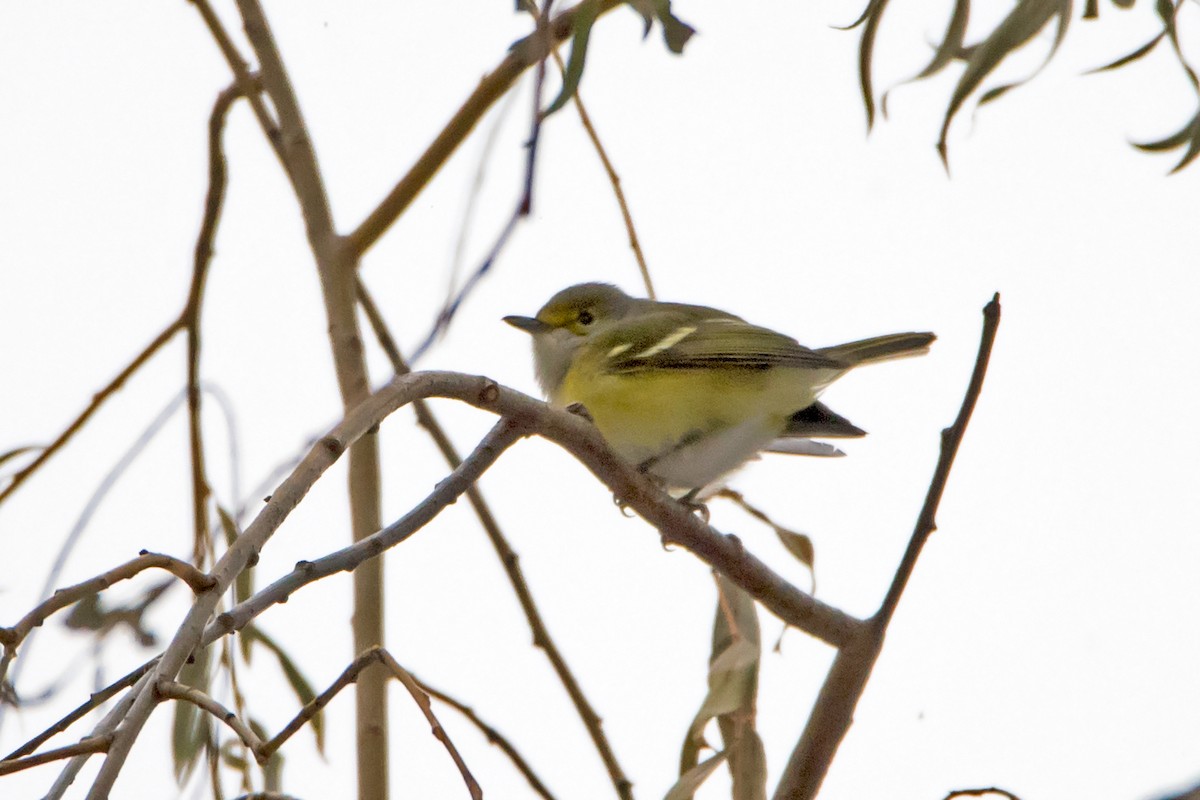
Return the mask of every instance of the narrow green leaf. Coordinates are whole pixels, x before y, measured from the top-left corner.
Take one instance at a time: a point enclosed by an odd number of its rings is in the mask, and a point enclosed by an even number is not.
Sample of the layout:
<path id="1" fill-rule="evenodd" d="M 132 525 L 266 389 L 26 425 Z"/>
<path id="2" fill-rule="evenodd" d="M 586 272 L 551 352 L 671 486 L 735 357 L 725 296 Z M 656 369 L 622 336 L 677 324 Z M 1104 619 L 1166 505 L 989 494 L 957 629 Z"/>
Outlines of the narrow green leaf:
<path id="1" fill-rule="evenodd" d="M 174 701 L 175 713 L 172 729 L 172 753 L 174 773 L 177 783 L 182 786 L 204 750 L 204 745 L 211 737 L 211 718 L 188 701 Z M 209 663 L 210 651 L 207 647 L 192 663 L 185 664 L 179 674 L 179 682 L 186 686 L 207 691 L 209 682 Z"/>
<path id="2" fill-rule="evenodd" d="M 649 35 L 653 19 L 657 18 L 662 26 L 664 41 L 671 52 L 681 54 L 690 37 L 695 34 L 695 29 L 675 16 L 671 10 L 671 0 L 626 0 L 627 4 L 631 7 L 644 19 L 644 37 Z"/>
<path id="3" fill-rule="evenodd" d="M 1166 34 L 1164 31 L 1136 50 L 1114 61 L 1100 67 L 1095 68 L 1084 74 L 1093 74 L 1117 69 L 1142 58 L 1149 53 L 1162 41 Z"/>
<path id="4" fill-rule="evenodd" d="M 731 742 L 727 741 L 725 751 L 728 755 L 728 763 L 732 781 L 731 800 L 766 800 L 766 790 L 767 774 L 765 752 L 761 738 L 751 725 L 741 725 Z"/>
<path id="5" fill-rule="evenodd" d="M 1134 147 L 1147 152 L 1159 152 L 1177 149 L 1193 139 L 1195 130 L 1200 124 L 1200 114 L 1198 114 L 1179 131 L 1163 139 L 1145 143 L 1133 143 Z"/>
<path id="6" fill-rule="evenodd" d="M 643 38 L 645 38 L 649 35 L 656 13 L 654 0 L 626 0 L 627 5 L 642 17 L 644 25 Z"/>
<path id="7" fill-rule="evenodd" d="M 1019 86 L 1024 82 L 1018 82 L 1007 84 L 994 87 L 981 94 L 977 105 L 982 106 L 998 99 L 1011 90 Z"/>
<path id="8" fill-rule="evenodd" d="M 687 43 L 696 32 L 694 28 L 669 12 L 669 3 L 667 3 L 668 11 L 660 16 L 660 21 L 662 25 L 664 40 L 669 50 L 676 54 L 682 54 Z"/>
<path id="9" fill-rule="evenodd" d="M 714 755 L 708 759 L 686 771 L 665 795 L 664 800 L 691 800 L 695 792 L 726 758 L 726 753 L 723 751 Z"/>
<path id="10" fill-rule="evenodd" d="M 577 91 L 584 69 L 590 31 L 598 15 L 599 7 L 599 0 L 584 0 L 579 5 L 573 21 L 573 38 L 571 51 L 564 74 L 562 87 L 558 96 L 542 115 L 547 117 L 562 108 Z"/>
<path id="11" fill-rule="evenodd" d="M 258 627 L 249 624 L 243 631 L 243 635 L 247 638 L 260 643 L 275 655 L 288 683 L 302 705 L 315 699 L 316 694 L 311 685 L 293 660 L 281 646 Z M 309 724 L 313 732 L 318 752 L 324 753 L 324 734 L 323 715 L 319 713 L 310 720 Z"/>
<path id="12" fill-rule="evenodd" d="M 859 67 L 860 87 L 863 98 L 866 114 L 868 131 L 872 128 L 875 114 L 872 59 L 875 40 L 887 0 L 873 0 L 860 43 L 859 58 Z"/>
<path id="13" fill-rule="evenodd" d="M 953 60 L 964 50 L 965 44 L 964 40 L 970 14 L 970 0 L 955 0 L 954 10 L 948 23 L 945 34 L 933 58 L 915 78 L 926 78 L 938 73 Z"/>
<path id="14" fill-rule="evenodd" d="M 946 162 L 946 143 L 949 128 L 955 116 L 966 100 L 1006 57 L 1026 44 L 1054 18 L 1059 18 L 1059 27 L 1050 52 L 1038 71 L 1052 58 L 1065 35 L 1071 12 L 1071 0 L 1019 0 L 1018 4 L 974 50 L 953 92 L 947 108 L 937 146 L 944 163 Z"/>
<path id="15" fill-rule="evenodd" d="M 837 30 L 848 31 L 864 23 L 872 13 L 876 4 L 876 0 L 870 0 L 858 18 L 853 22 L 844 26 L 830 26 Z"/>

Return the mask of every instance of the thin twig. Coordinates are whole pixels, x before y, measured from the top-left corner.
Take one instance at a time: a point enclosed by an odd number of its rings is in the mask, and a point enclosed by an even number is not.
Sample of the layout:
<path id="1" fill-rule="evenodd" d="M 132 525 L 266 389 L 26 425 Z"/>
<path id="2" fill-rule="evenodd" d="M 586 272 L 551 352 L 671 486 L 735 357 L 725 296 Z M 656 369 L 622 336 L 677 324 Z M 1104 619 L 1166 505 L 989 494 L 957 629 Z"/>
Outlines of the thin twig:
<path id="1" fill-rule="evenodd" d="M 110 710 L 92 730 L 91 738 L 112 736 L 113 742 L 119 725 L 125 720 L 143 691 L 148 687 L 153 671 L 148 668 L 136 681 L 131 689 Z M 72 758 L 60 773 L 43 800 L 60 800 L 72 784 L 90 757 L 91 753 L 83 753 Z M 113 745 L 111 741 L 106 752 L 111 753 Z M 96 800 L 107 800 L 103 795 Z"/>
<path id="2" fill-rule="evenodd" d="M 279 525 L 291 507 L 326 467 L 325 452 L 336 451 L 404 405 L 429 397 L 453 398 L 521 423 L 525 435 L 536 433 L 564 448 L 588 468 L 614 493 L 658 530 L 667 542 L 684 546 L 731 579 L 781 619 L 837 647 L 852 640 L 865 623 L 801 592 L 747 551 L 736 537 L 720 534 L 659 489 L 652 481 L 613 454 L 591 422 L 484 378 L 456 373 L 428 371 L 398 376 L 352 412 L 339 426 L 322 438 L 276 492 L 238 542 L 245 547 L 258 536 L 269 538 L 266 527 Z M 219 630 L 205 632 L 205 645 L 232 628 L 221 625 Z M 286 511 L 277 504 L 285 490 Z"/>
<path id="3" fill-rule="evenodd" d="M 455 709 L 484 734 L 489 743 L 496 745 L 512 762 L 514 766 L 525 778 L 535 792 L 546 800 L 555 800 L 554 796 L 508 739 L 496 729 L 481 719 L 473 709 L 451 696 L 431 686 L 414 675 L 413 677 L 417 684 L 425 693 Z"/>
<path id="4" fill-rule="evenodd" d="M 155 684 L 155 691 L 161 699 L 173 699 L 193 704 L 230 728 L 260 763 L 266 763 L 267 755 L 260 755 L 263 744 L 257 735 L 233 712 L 226 708 L 206 693 L 196 688 L 172 681 L 161 681 Z"/>
<path id="5" fill-rule="evenodd" d="M 999 294 L 983 309 L 984 321 L 980 344 L 973 373 L 955 422 L 942 432 L 941 451 L 923 506 L 907 549 L 881 607 L 856 637 L 841 648 L 825 680 L 812 712 L 784 770 L 774 796 L 776 800 L 809 800 L 815 797 L 840 744 L 850 727 L 854 711 L 883 645 L 885 633 L 924 545 L 936 527 L 935 517 L 955 457 L 983 385 L 990 355 L 1000 320 Z"/>
<path id="6" fill-rule="evenodd" d="M 402 517 L 371 536 L 316 560 L 299 562 L 293 571 L 272 583 L 230 610 L 219 615 L 206 629 L 201 646 L 206 646 L 225 634 L 240 629 L 271 606 L 286 601 L 296 591 L 306 585 L 334 574 L 356 570 L 363 564 L 402 542 L 426 525 L 443 509 L 456 501 L 510 445 L 529 433 L 526 428 L 503 417 L 469 456 L 446 478 L 439 483 L 428 497 Z"/>
<path id="7" fill-rule="evenodd" d="M 40 625 L 52 614 L 73 604 L 86 597 L 108 588 L 115 583 L 129 579 L 148 569 L 155 568 L 166 570 L 187 583 L 194 593 L 199 594 L 215 584 L 214 580 L 186 562 L 167 555 L 143 551 L 138 557 L 90 579 L 60 590 L 30 611 L 14 626 L 0 629 L 0 643 L 5 649 L 4 659 L 0 661 L 0 682 L 5 677 L 7 665 L 15 655 L 18 647 L 31 630 Z"/>
<path id="8" fill-rule="evenodd" d="M 8 774 L 55 761 L 73 757 L 83 754 L 92 754 L 106 751 L 111 741 L 111 736 L 86 738 L 77 743 L 23 758 L 0 761 L 0 775 Z"/>
<path id="9" fill-rule="evenodd" d="M 381 663 L 385 665 L 405 688 L 418 706 L 431 726 L 433 736 L 442 743 L 459 770 L 473 800 L 482 800 L 483 795 L 480 786 L 470 772 L 461 756 L 433 711 L 428 696 L 413 679 L 409 673 L 384 649 L 380 648 L 377 652 L 377 656 Z"/>
<path id="10" fill-rule="evenodd" d="M 183 328 L 183 318 L 178 318 L 169 324 L 108 384 L 94 395 L 92 401 L 84 410 L 53 442 L 40 452 L 35 459 L 13 475 L 5 487 L 0 492 L 0 504 L 8 497 L 27 479 L 66 444 L 88 421 L 110 396 L 122 388 L 125 382 L 135 373 Z"/>
<path id="11" fill-rule="evenodd" d="M 325 309 L 330 346 L 344 413 L 348 413 L 370 394 L 370 383 L 358 325 L 353 278 L 358 268 L 358 251 L 347 247 L 334 226 L 332 211 L 312 141 L 286 68 L 259 0 L 236 0 L 248 38 L 258 57 L 263 85 L 275 105 L 282 134 L 282 158 L 304 220 L 307 237 L 316 262 Z M 388 698 L 384 676 L 371 671 L 356 686 L 356 750 L 359 797 L 363 800 L 384 800 L 388 794 Z M 356 442 L 349 453 L 348 476 L 351 532 L 353 541 L 360 541 L 379 529 L 382 522 L 378 438 L 373 431 Z M 352 634 L 356 653 L 384 643 L 384 588 L 382 560 L 374 560 L 353 575 Z"/>
<path id="12" fill-rule="evenodd" d="M 543 650 L 572 701 L 621 797 L 629 797 L 631 784 L 620 765 L 601 725 L 601 718 L 590 703 L 546 626 L 538 609 L 521 569 L 518 555 L 508 542 L 477 485 L 471 485 L 466 492 L 468 500 L 493 546 L 511 584 L 533 635 L 533 644 Z M 380 312 L 360 277 L 357 284 L 359 301 L 380 344 L 398 375 L 408 374 L 410 370 L 388 330 Z M 462 458 L 424 400 L 418 400 L 413 403 L 419 425 L 425 428 L 452 469 L 457 469 L 462 464 Z"/>
<path id="13" fill-rule="evenodd" d="M 488 437 L 507 447 L 507 439 L 537 433 L 561 446 L 583 463 L 615 494 L 658 529 L 664 540 L 685 547 L 730 578 L 781 619 L 839 647 L 861 637 L 862 622 L 804 594 L 744 549 L 737 537 L 721 535 L 611 452 L 594 426 L 585 420 L 484 378 L 444 372 L 422 372 L 397 377 L 350 412 L 341 423 L 320 440 L 276 490 L 251 523 L 211 570 L 215 585 L 199 595 L 149 675 L 153 681 L 173 680 L 188 657 L 207 639 L 209 643 L 233 628 L 224 614 L 205 630 L 224 591 L 265 545 L 314 484 L 345 450 L 397 409 L 420 398 L 439 397 L 455 398 L 504 418 Z M 95 800 L 103 799 L 110 790 L 133 744 L 157 702 L 144 680 L 129 693 L 134 698 L 88 796 Z M 387 548 L 389 538 L 402 539 L 433 518 L 436 510 L 455 500 L 479 475 L 456 471 L 444 482 L 445 492 L 437 492 L 388 529 L 359 543 L 371 550 L 339 556 L 359 563 Z M 477 450 L 462 466 L 492 463 L 499 454 Z"/>
<path id="14" fill-rule="evenodd" d="M 340 691 L 355 682 L 361 671 L 377 661 L 374 650 L 369 650 L 356 658 L 325 691 L 307 703 L 281 731 L 262 745 L 262 753 L 268 757 L 273 754 L 293 735 L 325 708 Z"/>
<path id="15" fill-rule="evenodd" d="M 190 0 L 197 9 L 235 77 L 236 84 L 240 89 L 243 96 L 247 98 L 268 142 L 282 163 L 284 159 L 280 130 L 262 98 L 260 85 L 257 78 L 251 71 L 222 24 L 207 0 Z"/>
<path id="16" fill-rule="evenodd" d="M 39 592 L 39 604 L 49 598 L 56 587 L 70 555 L 80 540 L 100 506 L 122 477 L 168 422 L 184 401 L 184 395 L 180 393 L 170 400 L 117 460 L 95 488 L 63 541 Z M 24 660 L 16 662 L 11 671 L 9 681 L 15 688 L 22 672 Z M 25 638 L 23 646 L 27 658 L 39 631 L 36 627 Z M 5 716 L 6 707 L 0 703 L 0 726 Z"/>
<path id="17" fill-rule="evenodd" d="M 192 278 L 183 314 L 187 343 L 187 372 L 186 387 L 193 509 L 194 562 L 198 567 L 204 565 L 209 541 L 207 504 L 211 491 L 206 472 L 202 429 L 200 372 L 199 367 L 201 343 L 201 314 L 206 282 L 227 185 L 227 167 L 223 144 L 223 130 L 231 107 L 242 93 L 242 87 L 236 83 L 218 94 L 209 119 L 208 142 L 209 182 L 202 221 L 195 246 Z"/>
<path id="18" fill-rule="evenodd" d="M 513 48 L 495 69 L 485 77 L 415 163 L 383 200 L 347 238 L 346 246 L 359 255 L 365 253 L 394 223 L 455 151 L 490 107 L 509 90 L 521 73 L 541 60 L 546 54 L 529 45 L 533 39 L 526 39 Z M 560 42 L 571 36 L 578 5 L 561 13 L 549 22 L 551 41 Z M 603 15 L 622 4 L 622 0 L 600 0 L 597 16 Z"/>
<path id="19" fill-rule="evenodd" d="M 309 722 L 345 688 L 356 682 L 368 667 L 379 664 L 388 670 L 409 692 L 431 725 L 433 734 L 444 745 L 459 769 L 474 799 L 481 800 L 482 792 L 430 707 L 429 699 L 422 688 L 402 666 L 383 648 L 372 648 L 358 656 L 325 691 L 307 703 L 295 717 L 274 737 L 267 742 L 249 746 L 261 762 L 273 755 L 287 740 Z"/>
<path id="20" fill-rule="evenodd" d="M 656 294 L 624 192 L 621 185 L 621 180 L 600 140 L 584 104 L 578 86 L 572 99 L 581 123 L 599 158 L 608 178 L 620 210 L 628 236 L 630 245 L 638 265 L 648 298 L 656 300 Z M 561 73 L 565 73 L 565 66 L 557 50 L 553 50 L 552 55 Z"/>
<path id="21" fill-rule="evenodd" d="M 151 668 L 154 662 L 149 661 L 101 690 L 90 695 L 89 699 L 45 730 L 22 745 L 11 753 L 4 757 L 5 761 L 21 757 L 33 752 L 52 737 L 62 732 L 88 713 L 98 707 L 124 688 L 131 686 Z"/>

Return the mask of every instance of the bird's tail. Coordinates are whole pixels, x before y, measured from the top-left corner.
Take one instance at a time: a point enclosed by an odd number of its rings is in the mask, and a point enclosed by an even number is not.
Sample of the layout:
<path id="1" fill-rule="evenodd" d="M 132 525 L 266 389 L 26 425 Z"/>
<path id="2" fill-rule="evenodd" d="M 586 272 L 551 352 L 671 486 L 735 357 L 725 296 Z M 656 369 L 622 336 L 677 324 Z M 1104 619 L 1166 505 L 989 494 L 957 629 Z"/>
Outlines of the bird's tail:
<path id="1" fill-rule="evenodd" d="M 920 355 L 927 353 L 931 344 L 936 338 L 935 334 L 926 332 L 919 333 L 909 332 L 875 337 L 818 349 L 819 353 L 852 366 Z"/>

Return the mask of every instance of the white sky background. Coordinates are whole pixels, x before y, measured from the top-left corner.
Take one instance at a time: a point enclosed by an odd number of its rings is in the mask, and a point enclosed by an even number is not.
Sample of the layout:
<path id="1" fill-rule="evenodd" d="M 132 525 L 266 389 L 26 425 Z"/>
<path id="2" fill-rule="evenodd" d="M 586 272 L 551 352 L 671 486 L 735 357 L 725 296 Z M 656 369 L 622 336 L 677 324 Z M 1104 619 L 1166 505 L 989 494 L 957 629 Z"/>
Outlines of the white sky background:
<path id="1" fill-rule="evenodd" d="M 582 94 L 622 179 L 661 298 L 719 305 L 816 346 L 901 330 L 935 330 L 940 338 L 929 357 L 862 370 L 824 395 L 831 406 L 871 432 L 838 461 L 768 457 L 732 482 L 780 521 L 815 538 L 820 598 L 860 616 L 875 610 L 904 548 L 936 459 L 940 430 L 955 416 L 978 345 L 982 306 L 1000 290 L 1005 312 L 987 384 L 947 490 L 936 533 L 922 558 L 822 798 L 940 799 L 952 788 L 999 785 L 1027 800 L 1144 798 L 1200 775 L 1200 686 L 1195 673 L 1198 610 L 1196 356 L 1196 169 L 1166 179 L 1177 156 L 1142 156 L 1126 144 L 1172 134 L 1194 113 L 1194 97 L 1166 50 L 1113 75 L 1080 75 L 1143 44 L 1157 28 L 1148 2 L 1127 13 L 1103 3 L 1100 23 L 1074 21 L 1063 53 L 1035 82 L 953 126 L 948 180 L 932 148 L 956 72 L 894 92 L 890 118 L 866 138 L 855 68 L 858 34 L 833 31 L 862 9 L 837 2 L 679 3 L 675 11 L 700 31 L 679 59 L 623 9 L 596 26 Z M 206 181 L 206 118 L 229 74 L 189 3 L 58 3 L 0 7 L 0 448 L 50 440 L 183 305 Z M 702 698 L 715 591 L 706 567 L 684 551 L 664 553 L 646 524 L 619 516 L 605 490 L 555 446 L 528 440 L 503 457 L 481 484 L 517 551 L 548 625 L 597 709 L 639 798 L 661 797 L 673 781 L 683 734 Z M 393 184 L 528 23 L 501 2 L 269 4 L 268 11 L 315 141 L 340 229 L 351 230 Z M 228 126 L 230 188 L 205 303 L 203 371 L 236 405 L 244 491 L 338 416 L 338 405 L 315 275 L 293 199 L 246 106 L 237 107 Z M 464 502 L 387 557 L 389 646 L 403 665 L 467 702 L 514 741 L 560 798 L 612 798 L 600 761 L 526 627 L 496 557 Z M 635 292 L 641 286 L 610 189 L 571 107 L 543 127 L 534 213 L 422 367 L 476 372 L 535 393 L 525 337 L 499 322 L 504 313 L 532 314 L 553 291 L 581 280 L 607 279 Z M 0 508 L 0 624 L 11 624 L 34 604 L 49 562 L 100 478 L 184 380 L 182 339 L 156 358 L 52 464 Z M 464 204 L 494 113 L 365 260 L 364 276 L 405 348 L 421 340 L 444 295 Z M 149 549 L 187 556 L 191 537 L 185 421 L 178 416 L 106 500 L 60 582 L 76 582 Z M 311 587 L 261 618 L 323 689 L 351 659 L 347 575 Z M 795 631 L 763 662 L 760 717 L 773 783 L 796 739 L 832 651 Z M 344 472 L 332 470 L 262 554 L 260 583 L 344 544 Z M 395 797 L 466 797 L 455 769 L 399 687 L 392 694 Z M 519 194 L 530 97 L 525 80 L 493 150 L 463 269 L 477 266 Z M 354 779 L 349 695 L 331 707 L 326 761 L 314 757 L 306 732 L 286 747 L 285 789 L 303 798 L 346 796 Z M 385 519 L 393 520 L 427 493 L 446 471 L 407 410 L 384 424 Z M 876 59 L 880 89 L 917 71 L 943 28 L 947 9 L 929 0 L 898 0 L 888 11 Z M 532 796 L 500 754 L 448 708 L 440 714 L 489 797 Z M 162 708 L 125 769 L 114 796 L 173 796 Z M 53 622 L 38 634 L 19 689 L 33 693 L 89 649 Z M 804 587 L 809 579 L 762 525 L 719 503 L 711 520 Z M 276 731 L 295 710 L 264 651 L 242 678 L 257 716 Z M 77 669 L 61 702 L 6 717 L 0 746 L 6 753 L 87 695 L 93 667 Z M 464 453 L 490 427 L 489 415 L 441 402 L 436 408 Z M 209 400 L 210 473 L 222 502 L 230 503 L 224 422 Z M 4 797 L 39 797 L 58 771 L 52 765 L 0 780 Z M 102 662 L 110 680 L 148 657 L 119 635 Z M 994 82 L 1028 75 L 1050 44 L 1047 32 Z M 178 588 L 153 618 L 167 637 L 186 606 Z M 386 363 L 372 346 L 373 380 L 388 378 Z M 728 796 L 720 773 L 699 797 Z M 978 23 L 1010 6 L 979 3 Z M 762 615 L 768 647 L 780 624 Z"/>

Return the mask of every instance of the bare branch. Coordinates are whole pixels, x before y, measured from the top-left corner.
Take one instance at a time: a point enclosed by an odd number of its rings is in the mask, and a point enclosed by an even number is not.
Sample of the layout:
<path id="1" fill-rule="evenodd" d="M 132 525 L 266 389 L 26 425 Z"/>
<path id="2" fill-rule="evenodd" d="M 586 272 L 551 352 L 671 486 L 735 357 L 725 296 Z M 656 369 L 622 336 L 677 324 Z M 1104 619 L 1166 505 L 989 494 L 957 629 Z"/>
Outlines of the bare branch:
<path id="1" fill-rule="evenodd" d="M 581 123 L 599 158 L 608 178 L 620 210 L 630 243 L 641 274 L 648 298 L 656 300 L 656 294 L 621 183 L 621 180 L 598 136 L 583 102 L 580 91 L 577 87 L 572 99 Z M 565 66 L 558 52 L 554 50 L 552 55 L 560 71 L 565 74 Z"/>
<path id="2" fill-rule="evenodd" d="M 504 95 L 524 70 L 538 62 L 547 54 L 534 48 L 515 46 L 499 65 L 484 78 L 426 150 L 386 197 L 347 238 L 347 246 L 354 252 L 360 255 L 366 252 L 400 216 L 467 136 L 489 108 Z M 576 7 L 562 12 L 549 23 L 552 42 L 562 42 L 570 36 L 577 11 Z M 597 17 L 622 4 L 621 0 L 600 0 Z M 533 41 L 531 37 L 520 44 Z"/>
<path id="3" fill-rule="evenodd" d="M 434 737 L 442 742 L 461 773 L 473 800 L 482 800 L 483 795 L 480 786 L 471 774 L 461 756 L 433 712 L 428 696 L 401 665 L 384 649 L 376 650 L 378 659 L 384 664 L 408 691 L 430 724 Z"/>
<path id="4" fill-rule="evenodd" d="M 220 20 L 212 9 L 208 0 L 190 0 L 197 9 L 232 71 L 243 96 L 247 98 L 258 121 L 269 143 L 282 163 L 283 159 L 281 136 L 278 126 L 262 99 L 259 83 L 236 48 Z"/>
<path id="5" fill-rule="evenodd" d="M 255 733 L 233 712 L 226 708 L 209 695 L 199 689 L 172 681 L 161 681 L 155 684 L 154 689 L 160 699 L 173 699 L 190 703 L 209 714 L 229 727 L 255 756 L 259 763 L 265 763 L 268 756 L 261 754 L 263 743 Z"/>
<path id="6" fill-rule="evenodd" d="M 4 757 L 5 761 L 15 759 L 33 752 L 42 744 L 57 734 L 64 731 L 81 718 L 105 702 L 122 689 L 129 687 L 149 671 L 155 662 L 151 661 L 146 663 L 99 691 L 94 693 L 82 704 L 67 715 L 8 755 Z"/>
<path id="7" fill-rule="evenodd" d="M 137 680 L 132 688 L 114 706 L 93 729 L 91 738 L 112 736 L 114 742 L 116 729 L 127 717 L 137 700 L 150 683 L 152 671 L 148 668 Z M 71 785 L 91 754 L 83 753 L 72 758 L 60 774 L 43 800 L 60 800 Z M 111 753 L 113 745 L 111 741 L 106 752 Z"/>
<path id="8" fill-rule="evenodd" d="M 0 776 L 59 760 L 70 758 L 83 754 L 90 754 L 106 751 L 111 741 L 111 735 L 86 738 L 77 743 L 38 754 L 17 759 L 0 761 Z"/>
<path id="9" fill-rule="evenodd" d="M 370 394 L 370 384 L 358 325 L 353 278 L 358 268 L 358 255 L 336 232 L 327 193 L 309 133 L 287 71 L 259 0 L 236 0 L 247 35 L 259 59 L 263 85 L 276 107 L 282 133 L 282 159 L 304 218 L 307 237 L 318 268 L 333 360 L 344 412 L 349 412 Z M 383 676 L 370 672 L 356 688 L 356 746 L 359 798 L 382 800 L 388 795 L 388 697 Z M 350 451 L 348 469 L 351 533 L 356 542 L 378 530 L 382 522 L 378 438 L 372 433 L 363 436 Z M 384 642 L 384 589 L 382 561 L 373 561 L 354 574 L 352 629 L 356 653 Z"/>
<path id="10" fill-rule="evenodd" d="M 357 657 L 326 690 L 304 706 L 290 722 L 274 737 L 262 745 L 263 756 L 270 757 L 293 735 L 312 719 L 343 689 L 355 682 L 360 672 L 368 666 L 377 662 L 376 650 L 371 650 Z"/>
<path id="11" fill-rule="evenodd" d="M 955 423 L 942 432 L 941 452 L 920 514 L 906 552 L 881 607 L 853 639 L 841 648 L 820 691 L 812 713 L 783 773 L 774 796 L 777 800 L 807 800 L 815 797 L 841 742 L 851 725 L 853 713 L 883 645 L 885 633 L 925 542 L 936 528 L 935 517 L 954 459 L 982 387 L 1000 318 L 999 294 L 983 310 L 984 322 L 979 349 L 973 373 Z"/>
<path id="12" fill-rule="evenodd" d="M 601 725 L 601 718 L 592 706 L 545 625 L 520 566 L 519 557 L 506 538 L 476 484 L 471 484 L 466 491 L 466 496 L 496 552 L 512 586 L 529 625 L 535 645 L 543 650 L 571 699 L 621 796 L 628 796 L 630 783 L 619 764 Z M 359 300 L 378 340 L 398 375 L 410 374 L 411 370 L 403 358 L 378 309 L 359 276 L 357 285 Z M 461 457 L 424 400 L 418 400 L 413 403 L 419 425 L 425 428 L 452 469 L 458 469 L 462 463 Z M 537 779 L 526 773 L 531 782 Z"/>
<path id="13" fill-rule="evenodd" d="M 435 396 L 458 399 L 506 418 L 488 436 L 501 440 L 536 432 L 563 447 L 588 467 L 606 486 L 659 530 L 665 541 L 685 546 L 724 574 L 784 620 L 838 646 L 851 642 L 864 623 L 799 591 L 747 551 L 736 537 L 719 534 L 633 468 L 612 454 L 598 432 L 589 422 L 481 377 L 442 372 L 422 372 L 398 377 L 351 411 L 341 423 L 319 441 L 278 488 L 262 510 L 212 570 L 213 587 L 201 593 L 152 672 L 153 681 L 173 680 L 184 662 L 205 637 L 215 638 L 230 629 L 223 624 L 204 630 L 220 599 L 236 576 L 260 550 L 321 475 L 351 445 L 396 409 L 418 399 Z M 134 740 L 157 702 L 153 694 L 135 687 L 136 699 L 120 728 L 90 794 L 98 800 L 109 792 Z M 435 502 L 427 501 L 386 530 L 400 539 L 412 533 L 404 528 L 426 522 L 447 499 L 438 494 Z M 446 480 L 460 495 L 473 480 L 459 470 Z M 381 552 L 387 546 L 381 530 L 370 547 Z M 477 465 L 492 462 L 499 453 L 478 453 Z"/>
<path id="14" fill-rule="evenodd" d="M 529 433 L 527 429 L 507 419 L 501 419 L 470 455 L 445 479 L 439 483 L 428 497 L 402 517 L 371 536 L 316 560 L 299 562 L 291 573 L 275 581 L 229 611 L 219 615 L 205 631 L 201 646 L 206 646 L 227 633 L 240 629 L 272 605 L 287 601 L 291 594 L 306 585 L 328 576 L 357 569 L 361 565 L 400 543 L 429 523 L 441 510 L 454 503 L 511 444 Z"/>
<path id="15" fill-rule="evenodd" d="M 456 399 L 512 420 L 524 430 L 520 435 L 536 433 L 564 448 L 596 475 L 616 495 L 658 530 L 667 542 L 682 545 L 727 576 L 783 620 L 837 647 L 852 640 L 864 623 L 800 591 L 747 551 L 736 537 L 717 532 L 659 488 L 653 482 L 611 452 L 595 427 L 588 421 L 482 377 L 449 372 L 428 371 L 398 376 L 350 413 L 332 432 L 322 438 L 275 494 L 238 543 L 242 547 L 249 546 L 251 532 L 269 539 L 268 526 L 277 526 L 329 464 L 325 462 L 326 451 L 338 450 L 397 409 L 418 399 L 440 397 Z M 206 644 L 231 628 L 205 632 Z M 278 504 L 282 490 L 287 492 L 286 510 Z"/>
<path id="16" fill-rule="evenodd" d="M 180 317 L 169 324 L 108 384 L 94 395 L 92 401 L 84 410 L 53 442 L 40 452 L 34 460 L 13 475 L 7 484 L 0 492 L 0 504 L 8 497 L 27 479 L 69 441 L 90 419 L 106 400 L 123 387 L 124 383 L 148 361 L 183 328 L 183 321 Z"/>
<path id="17" fill-rule="evenodd" d="M 209 122 L 209 182 L 202 221 L 194 251 L 193 273 L 188 296 L 182 315 L 187 337 L 187 372 L 186 389 L 193 506 L 193 562 L 200 567 L 204 564 L 209 542 L 207 503 L 211 490 L 206 473 L 201 420 L 201 393 L 199 367 L 201 340 L 201 313 L 206 282 L 227 185 L 227 167 L 223 144 L 223 129 L 233 102 L 242 94 L 242 86 L 235 84 L 219 93 L 214 103 Z"/>
<path id="18" fill-rule="evenodd" d="M 512 744 L 497 730 L 482 720 L 472 708 L 414 676 L 413 677 L 419 687 L 430 696 L 443 702 L 455 709 L 464 716 L 483 733 L 490 743 L 500 748 L 509 758 L 517 769 L 526 779 L 534 791 L 546 800 L 555 800 L 554 796 L 544 784 Z"/>
<path id="19" fill-rule="evenodd" d="M 4 646 L 5 654 L 0 663 L 0 681 L 5 677 L 7 667 L 16 653 L 17 648 L 31 630 L 40 625 L 52 614 L 77 602 L 83 598 L 108 588 L 115 583 L 129 579 L 148 569 L 155 568 L 164 569 L 187 583 L 194 593 L 199 594 L 216 584 L 214 580 L 186 562 L 167 555 L 143 551 L 139 556 L 117 567 L 81 583 L 62 589 L 29 612 L 13 627 L 0 629 L 0 643 Z"/>

